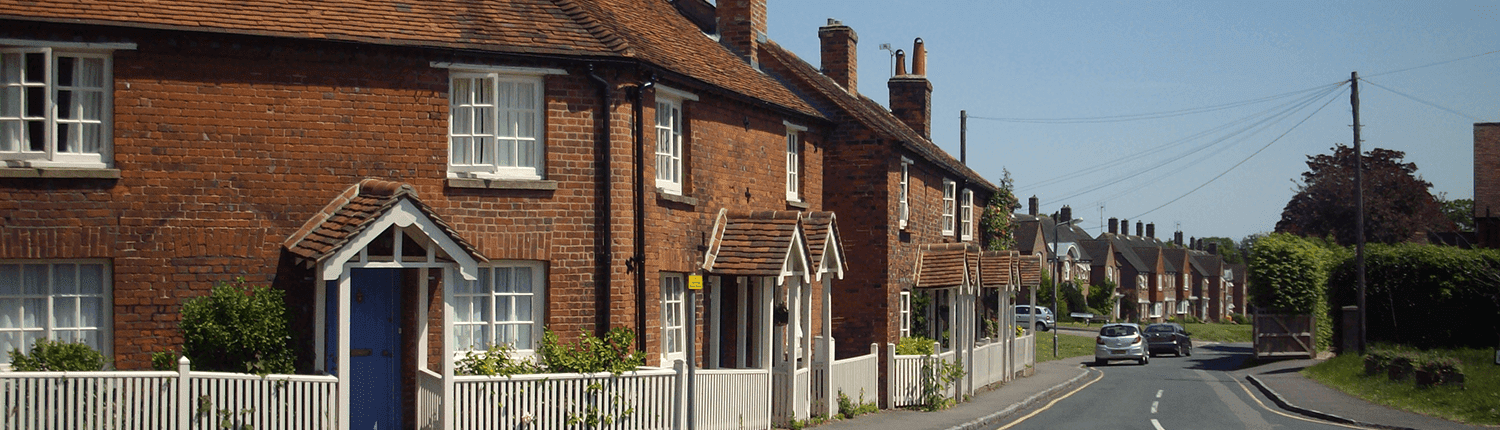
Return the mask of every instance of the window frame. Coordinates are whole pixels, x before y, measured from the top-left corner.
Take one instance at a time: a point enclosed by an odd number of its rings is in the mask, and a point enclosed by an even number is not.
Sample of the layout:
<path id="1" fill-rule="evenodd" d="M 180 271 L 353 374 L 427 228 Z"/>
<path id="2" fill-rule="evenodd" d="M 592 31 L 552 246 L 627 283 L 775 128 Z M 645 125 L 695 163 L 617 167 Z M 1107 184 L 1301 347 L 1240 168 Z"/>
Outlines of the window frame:
<path id="1" fill-rule="evenodd" d="M 545 264 L 541 261 L 519 260 L 501 260 L 479 266 L 480 281 L 459 280 L 463 285 L 473 285 L 483 280 L 488 280 L 492 283 L 484 293 L 475 288 L 461 286 L 453 294 L 455 304 L 453 328 L 455 333 L 451 337 L 457 353 L 480 351 L 497 342 L 499 329 L 504 326 L 529 325 L 530 345 L 509 344 L 517 355 L 524 357 L 533 356 L 540 347 L 545 325 L 546 297 L 548 288 Z M 513 269 L 524 268 L 530 270 L 529 321 L 525 322 L 515 319 L 500 321 L 497 306 L 500 297 L 510 297 L 513 303 L 517 303 L 513 298 L 527 294 L 511 292 L 503 293 L 498 291 L 494 284 L 498 284 L 497 269 Z M 458 308 L 467 299 L 482 298 L 485 302 L 487 309 L 487 321 L 463 320 Z M 471 342 L 467 345 L 459 339 L 459 332 L 466 326 L 481 326 L 485 326 L 489 340 L 484 343 Z M 517 271 L 509 270 L 513 281 Z M 468 315 L 475 315 L 472 307 Z"/>
<path id="2" fill-rule="evenodd" d="M 30 82 L 20 74 L 28 68 L 17 64 L 15 82 L 7 82 L 3 67 L 0 67 L 0 97 L 14 87 L 17 100 L 13 115 L 6 115 L 6 106 L 0 105 L 0 141 L 13 138 L 16 145 L 12 151 L 0 145 L 0 167 L 47 167 L 101 169 L 111 168 L 113 159 L 113 51 L 109 49 L 75 49 L 56 47 L 45 44 L 14 44 L 23 41 L 0 40 L 0 56 L 16 55 L 19 61 L 26 62 L 30 54 L 41 54 L 44 59 L 42 82 Z M 98 87 L 82 86 L 79 81 L 84 75 L 79 72 L 71 72 L 74 84 L 66 86 L 62 85 L 58 64 L 61 58 L 73 58 L 76 69 L 87 63 L 78 59 L 98 60 Z M 71 148 L 65 151 L 59 149 L 59 125 L 77 124 L 68 128 L 70 137 L 80 136 L 84 129 L 94 125 L 94 143 L 86 142 L 82 139 L 68 144 Z M 30 93 L 25 88 L 39 88 L 43 98 L 40 115 L 27 115 L 23 94 Z M 39 151 L 30 150 L 27 135 L 28 124 L 41 124 L 43 148 Z M 84 118 L 86 97 L 80 97 L 82 93 L 94 93 L 97 104 L 94 108 L 96 118 Z M 6 123 L 15 124 L 14 135 L 6 136 Z M 69 103 L 68 109 L 60 109 L 61 99 Z M 94 152 L 84 152 L 88 145 L 95 145 Z M 69 118 L 63 118 L 62 110 L 68 111 Z M 70 93 L 67 98 L 60 96 L 62 92 Z"/>
<path id="3" fill-rule="evenodd" d="M 802 152 L 803 143 L 801 135 L 808 128 L 784 121 L 786 128 L 786 157 L 786 200 L 792 202 L 802 202 L 801 193 L 802 183 L 804 179 Z"/>
<path id="4" fill-rule="evenodd" d="M 660 292 L 661 300 L 661 338 L 660 347 L 663 366 L 668 366 L 674 360 L 686 358 L 686 316 L 687 312 L 686 303 L 686 285 L 684 273 L 668 272 L 661 272 Z M 674 309 L 677 320 L 674 325 L 672 320 Z M 673 333 L 677 336 L 674 344 Z"/>
<path id="5" fill-rule="evenodd" d="M 18 278 L 15 285 L 17 294 L 0 294 L 0 305 L 15 299 L 21 303 L 16 316 L 24 322 L 25 302 L 29 300 L 45 300 L 46 315 L 39 315 L 36 320 L 39 327 L 0 328 L 0 334 L 35 332 L 41 332 L 41 338 L 57 341 L 56 332 L 94 330 L 98 345 L 89 345 L 107 357 L 113 357 L 113 268 L 110 260 L 98 259 L 55 259 L 25 260 L 5 259 L 0 261 L 0 266 L 16 266 Z M 41 294 L 27 293 L 24 279 L 27 266 L 45 266 L 47 281 L 44 286 L 48 290 Z M 86 265 L 100 266 L 99 279 L 100 284 L 97 295 L 81 293 L 82 267 Z M 60 293 L 54 279 L 57 266 L 73 265 L 75 286 L 74 293 Z M 73 309 L 75 325 L 70 327 L 56 327 L 59 318 L 55 313 L 60 299 L 74 299 Z M 99 314 L 95 316 L 95 326 L 82 326 L 82 298 L 97 297 Z M 0 358 L 0 370 L 9 370 L 11 358 L 7 355 Z M 21 340 L 24 351 L 29 353 L 30 347 Z M 4 308 L 0 308 L 0 315 L 9 315 Z"/>
<path id="6" fill-rule="evenodd" d="M 545 72 L 527 72 L 521 69 L 467 68 L 456 66 L 449 75 L 448 151 L 447 174 L 449 178 L 472 177 L 487 179 L 545 180 L 547 144 L 545 95 L 546 91 Z M 466 100 L 476 100 L 459 95 L 458 80 L 489 81 L 489 103 L 462 103 Z M 502 100 L 501 87 L 507 85 L 531 85 L 530 109 L 508 105 Z M 459 117 L 465 113 L 486 109 L 492 111 L 482 119 L 477 112 L 468 124 L 479 125 L 481 119 L 488 121 L 488 133 L 458 133 Z M 459 163 L 458 139 L 490 139 L 487 143 L 474 144 L 464 155 L 473 158 L 473 162 Z M 502 120 L 510 114 L 520 116 L 530 113 L 532 120 L 524 127 L 519 119 L 509 126 L 515 131 L 507 135 L 501 135 Z M 505 140 L 514 141 L 508 151 L 509 163 L 502 164 L 501 149 Z M 482 146 L 489 150 L 492 160 L 484 163 L 482 152 L 475 153 L 474 146 Z M 531 151 L 523 151 L 522 146 L 529 139 Z M 528 126 L 532 132 L 530 136 L 523 136 L 522 132 Z M 504 98 L 520 101 L 519 96 Z M 531 160 L 531 166 L 524 163 L 525 159 Z"/>
<path id="7" fill-rule="evenodd" d="M 659 192 L 676 195 L 685 195 L 689 175 L 687 150 L 690 144 L 688 137 L 686 105 L 687 101 L 698 101 L 698 97 L 691 93 L 662 85 L 656 83 L 655 87 L 655 138 L 654 165 L 656 170 L 654 183 Z M 671 172 L 675 173 L 675 177 L 663 178 L 663 164 L 665 160 Z M 666 117 L 661 116 L 664 103 L 670 114 Z M 663 133 L 670 137 L 669 142 L 662 144 Z M 672 119 L 671 124 L 662 125 L 662 119 Z"/>
<path id="8" fill-rule="evenodd" d="M 907 290 L 902 290 L 899 295 L 899 337 L 909 337 L 911 329 L 911 292 Z"/>
<path id="9" fill-rule="evenodd" d="M 959 208 L 960 237 L 962 241 L 973 241 L 974 220 L 973 211 L 974 207 L 973 200 L 973 190 L 965 188 L 960 194 L 960 210 Z"/>
<path id="10" fill-rule="evenodd" d="M 903 230 L 907 228 L 909 222 L 910 206 L 910 166 L 914 163 L 910 158 L 902 157 L 901 162 L 899 184 L 899 207 L 898 211 L 899 224 L 899 228 Z"/>
<path id="11" fill-rule="evenodd" d="M 955 200 L 957 196 L 956 183 L 950 179 L 943 178 L 942 222 L 942 234 L 949 237 L 955 233 L 955 216 L 956 204 Z"/>

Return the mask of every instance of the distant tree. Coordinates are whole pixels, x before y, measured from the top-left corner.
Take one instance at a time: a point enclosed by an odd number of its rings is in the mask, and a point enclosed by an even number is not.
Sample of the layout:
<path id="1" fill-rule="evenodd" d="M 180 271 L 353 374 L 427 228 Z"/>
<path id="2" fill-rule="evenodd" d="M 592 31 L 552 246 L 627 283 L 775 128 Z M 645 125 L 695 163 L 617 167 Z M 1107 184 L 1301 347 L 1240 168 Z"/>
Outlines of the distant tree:
<path id="1" fill-rule="evenodd" d="M 1219 255 L 1223 258 L 1226 263 L 1235 264 L 1242 264 L 1246 261 L 1245 257 L 1241 252 L 1236 242 L 1232 239 L 1225 237 L 1206 237 L 1201 239 L 1204 243 L 1204 248 L 1206 251 L 1208 243 L 1216 243 Z"/>
<path id="2" fill-rule="evenodd" d="M 1471 232 L 1475 230 L 1474 215 L 1474 201 L 1471 199 L 1458 199 L 1450 200 L 1446 199 L 1446 194 L 1440 193 L 1436 198 L 1444 215 L 1455 224 L 1458 231 Z"/>
<path id="3" fill-rule="evenodd" d="M 1256 242 L 1264 237 L 1268 236 L 1269 233 L 1261 232 L 1248 235 L 1240 240 L 1237 247 L 1240 254 L 1244 258 L 1241 264 L 1247 264 L 1250 260 L 1251 251 Z"/>
<path id="4" fill-rule="evenodd" d="M 982 238 L 984 242 L 986 250 L 1003 250 L 1015 248 L 1015 223 L 1013 219 L 1012 212 L 1020 207 L 1018 199 L 1013 194 L 1013 181 L 1007 169 L 1002 169 L 1003 174 L 998 191 L 992 196 L 981 217 Z"/>
<path id="5" fill-rule="evenodd" d="M 1376 148 L 1364 155 L 1365 207 L 1365 237 L 1367 242 L 1396 243 L 1407 241 L 1419 232 L 1453 231 L 1453 223 L 1444 216 L 1437 201 L 1428 191 L 1431 185 L 1416 175 L 1417 165 L 1402 161 L 1405 152 Z M 1356 242 L 1354 175 L 1355 155 L 1352 148 L 1336 144 L 1332 154 L 1308 156 L 1309 171 L 1303 173 L 1297 192 L 1286 206 L 1275 230 L 1307 237 L 1331 237 L 1340 244 L 1348 245 Z"/>

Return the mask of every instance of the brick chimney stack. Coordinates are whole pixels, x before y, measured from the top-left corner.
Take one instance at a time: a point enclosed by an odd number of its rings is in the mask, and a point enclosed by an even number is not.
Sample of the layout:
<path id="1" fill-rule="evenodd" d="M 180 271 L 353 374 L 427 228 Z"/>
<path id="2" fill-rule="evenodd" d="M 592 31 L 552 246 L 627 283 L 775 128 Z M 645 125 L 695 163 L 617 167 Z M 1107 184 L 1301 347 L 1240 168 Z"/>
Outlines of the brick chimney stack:
<path id="1" fill-rule="evenodd" d="M 1055 222 L 1061 223 L 1065 223 L 1071 220 L 1071 210 L 1070 206 L 1064 205 L 1060 210 L 1060 214 L 1058 220 Z"/>
<path id="2" fill-rule="evenodd" d="M 932 86 L 925 74 L 926 54 L 923 39 L 917 38 L 914 43 L 912 58 L 912 74 L 905 74 L 903 66 L 898 66 L 897 76 L 892 77 L 888 83 L 891 110 L 894 115 L 926 139 L 931 139 L 931 112 Z M 903 63 L 898 60 L 898 65 Z"/>
<path id="3" fill-rule="evenodd" d="M 719 0 L 716 5 L 717 26 L 722 44 L 741 57 L 754 67 L 758 68 L 758 44 L 766 39 L 767 21 L 767 0 Z"/>
<path id="4" fill-rule="evenodd" d="M 1034 195 L 1028 199 L 1028 211 L 1029 215 L 1034 216 L 1038 216 L 1039 206 L 1039 199 Z"/>
<path id="5" fill-rule="evenodd" d="M 1151 238 L 1155 238 L 1155 228 L 1154 223 L 1150 223 L 1146 225 L 1146 237 Z"/>
<path id="6" fill-rule="evenodd" d="M 1146 231 L 1144 228 L 1144 223 L 1140 221 L 1136 221 L 1136 236 L 1146 236 Z"/>
<path id="7" fill-rule="evenodd" d="M 1179 231 L 1174 233 L 1174 243 L 1180 247 L 1184 245 L 1183 236 L 1183 232 Z"/>
<path id="8" fill-rule="evenodd" d="M 1130 236 L 1130 224 L 1128 219 L 1121 219 L 1121 234 L 1125 236 Z"/>
<path id="9" fill-rule="evenodd" d="M 826 26 L 819 28 L 822 73 L 835 81 L 851 94 L 857 94 L 857 35 L 853 29 L 830 17 Z"/>
<path id="10" fill-rule="evenodd" d="M 1113 217 L 1108 219 L 1108 232 L 1114 234 L 1118 234 L 1119 219 Z"/>

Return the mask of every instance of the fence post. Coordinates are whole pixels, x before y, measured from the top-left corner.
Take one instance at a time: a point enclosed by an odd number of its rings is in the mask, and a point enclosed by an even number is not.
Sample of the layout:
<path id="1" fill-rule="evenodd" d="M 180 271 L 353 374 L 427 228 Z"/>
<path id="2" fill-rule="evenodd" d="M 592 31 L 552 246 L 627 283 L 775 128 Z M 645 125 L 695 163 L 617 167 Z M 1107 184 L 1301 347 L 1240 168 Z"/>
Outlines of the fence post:
<path id="1" fill-rule="evenodd" d="M 888 342 L 886 346 L 887 353 L 885 362 L 886 376 L 882 384 L 885 388 L 884 407 L 888 409 L 894 409 L 895 391 L 896 391 L 895 382 L 895 376 L 896 370 L 895 365 L 896 345 Z"/>
<path id="2" fill-rule="evenodd" d="M 676 373 L 674 387 L 674 398 L 673 429 L 688 429 L 686 421 L 686 391 L 687 382 L 685 362 L 679 359 L 673 361 L 673 368 Z"/>
<path id="3" fill-rule="evenodd" d="M 176 420 L 178 430 L 189 430 L 192 414 L 190 361 L 185 355 L 178 360 L 177 403 L 178 410 Z"/>

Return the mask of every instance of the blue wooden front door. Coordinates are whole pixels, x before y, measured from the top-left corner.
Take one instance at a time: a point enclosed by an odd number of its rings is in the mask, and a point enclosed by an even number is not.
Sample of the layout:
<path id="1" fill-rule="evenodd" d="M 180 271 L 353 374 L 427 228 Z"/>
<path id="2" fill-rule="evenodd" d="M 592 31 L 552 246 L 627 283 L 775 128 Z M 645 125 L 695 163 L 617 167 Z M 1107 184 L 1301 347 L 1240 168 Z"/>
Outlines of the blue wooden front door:
<path id="1" fill-rule="evenodd" d="M 400 372 L 401 360 L 399 322 L 400 314 L 401 269 L 353 269 L 351 275 L 350 331 L 351 429 L 397 429 L 401 427 L 401 405 Z"/>

